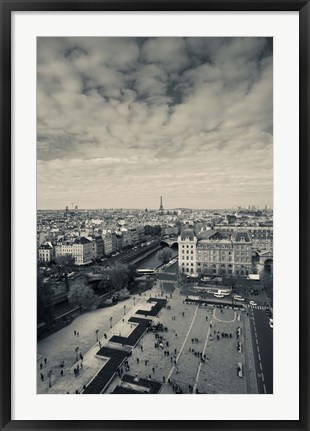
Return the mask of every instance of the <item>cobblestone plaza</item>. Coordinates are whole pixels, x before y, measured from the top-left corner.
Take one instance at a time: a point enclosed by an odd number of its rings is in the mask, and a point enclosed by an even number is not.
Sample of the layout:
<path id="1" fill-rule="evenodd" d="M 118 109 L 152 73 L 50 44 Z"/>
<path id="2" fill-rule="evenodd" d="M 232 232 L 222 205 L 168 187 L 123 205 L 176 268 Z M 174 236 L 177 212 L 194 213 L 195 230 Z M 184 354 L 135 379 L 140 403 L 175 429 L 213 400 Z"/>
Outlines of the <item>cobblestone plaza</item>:
<path id="1" fill-rule="evenodd" d="M 39 342 L 38 347 L 38 393 L 82 393 L 93 379 L 110 359 L 98 355 L 100 348 L 105 347 L 122 350 L 128 354 L 125 364 L 120 365 L 102 393 L 111 393 L 120 387 L 132 388 L 134 386 L 123 382 L 124 375 L 130 374 L 137 382 L 140 378 L 161 384 L 159 393 L 166 394 L 179 393 L 234 394 L 257 393 L 254 359 L 248 313 L 242 309 L 220 308 L 210 305 L 200 305 L 185 302 L 186 298 L 177 287 L 173 290 L 172 282 L 156 284 L 152 289 L 137 297 L 128 299 L 113 306 L 82 315 L 65 328 Z M 150 297 L 166 299 L 167 303 L 156 316 L 151 318 L 152 328 L 159 324 L 165 329 L 159 332 L 146 331 L 134 346 L 121 345 L 111 341 L 111 337 L 129 337 L 136 327 L 132 322 L 136 317 L 150 319 L 149 315 L 144 317 L 140 310 L 150 313 Z M 78 346 L 83 358 L 82 362 L 77 356 L 74 349 Z M 95 332 L 98 328 L 99 339 L 96 343 Z M 78 373 L 74 372 L 78 365 Z M 50 371 L 50 380 L 47 376 Z M 42 372 L 44 379 L 40 378 Z"/>

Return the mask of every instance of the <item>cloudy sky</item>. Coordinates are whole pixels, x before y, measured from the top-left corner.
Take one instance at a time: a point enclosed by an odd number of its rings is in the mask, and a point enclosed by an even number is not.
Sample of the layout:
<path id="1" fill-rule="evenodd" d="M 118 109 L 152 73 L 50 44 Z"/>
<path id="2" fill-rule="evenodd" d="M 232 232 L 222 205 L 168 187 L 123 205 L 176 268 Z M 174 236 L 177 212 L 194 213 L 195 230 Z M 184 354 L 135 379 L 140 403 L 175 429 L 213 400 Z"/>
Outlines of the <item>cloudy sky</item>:
<path id="1" fill-rule="evenodd" d="M 38 209 L 71 207 L 71 202 L 76 202 L 80 208 L 159 208 L 159 195 L 163 195 L 164 208 L 227 208 L 252 205 L 272 205 L 272 148 L 272 131 L 273 127 L 272 106 L 272 40 L 263 38 L 39 38 L 37 61 L 37 155 Z"/>

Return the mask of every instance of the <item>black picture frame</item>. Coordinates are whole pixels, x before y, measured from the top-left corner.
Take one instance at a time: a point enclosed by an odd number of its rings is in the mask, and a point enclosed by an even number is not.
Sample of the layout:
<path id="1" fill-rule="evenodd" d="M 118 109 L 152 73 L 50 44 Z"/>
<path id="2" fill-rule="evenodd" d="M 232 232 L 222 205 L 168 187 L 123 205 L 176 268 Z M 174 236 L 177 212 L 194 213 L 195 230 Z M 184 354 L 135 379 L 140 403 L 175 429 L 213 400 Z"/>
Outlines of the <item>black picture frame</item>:
<path id="1" fill-rule="evenodd" d="M 117 429 L 132 430 L 179 429 L 238 430 L 242 429 L 253 430 L 269 430 L 273 429 L 302 430 L 309 430 L 309 295 L 308 291 L 309 283 L 309 170 L 309 91 L 309 32 L 310 14 L 309 1 L 299 0 L 229 0 L 173 1 L 150 1 L 128 0 L 68 1 L 22 0 L 16 1 L 0 0 L 1 24 L 1 142 L 0 150 L 1 170 L 1 200 L 0 204 L 1 218 L 0 270 L 1 278 L 0 301 L 1 312 L 0 345 L 0 396 L 1 400 L 0 412 L 1 430 L 34 430 L 101 429 L 108 430 Z M 11 208 L 11 13 L 17 11 L 186 11 L 299 11 L 299 54 L 300 80 L 299 101 L 300 115 L 299 120 L 300 208 L 299 240 L 300 244 L 300 262 L 299 267 L 300 283 L 299 320 L 300 365 L 299 386 L 300 390 L 299 421 L 293 421 L 228 421 L 162 421 L 85 421 L 61 421 L 57 420 L 47 421 L 16 421 L 11 419 L 11 287 Z M 290 233 L 296 235 L 294 230 Z"/>

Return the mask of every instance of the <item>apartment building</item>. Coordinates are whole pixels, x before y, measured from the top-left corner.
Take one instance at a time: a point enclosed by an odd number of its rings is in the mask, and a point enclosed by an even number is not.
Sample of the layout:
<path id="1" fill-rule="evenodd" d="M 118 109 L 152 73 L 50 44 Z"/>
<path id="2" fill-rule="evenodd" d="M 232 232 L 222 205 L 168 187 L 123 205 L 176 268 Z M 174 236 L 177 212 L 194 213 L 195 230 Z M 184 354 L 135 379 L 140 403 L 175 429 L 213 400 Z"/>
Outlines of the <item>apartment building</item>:
<path id="1" fill-rule="evenodd" d="M 55 254 L 56 258 L 60 256 L 71 255 L 75 258 L 75 265 L 84 265 L 92 262 L 93 256 L 93 244 L 91 240 L 84 237 L 79 237 L 72 240 L 65 240 L 56 244 L 55 249 Z"/>
<path id="2" fill-rule="evenodd" d="M 39 261 L 45 262 L 49 262 L 53 259 L 54 255 L 54 251 L 53 247 L 51 243 L 40 244 L 38 251 L 38 257 Z"/>
<path id="3" fill-rule="evenodd" d="M 179 268 L 181 272 L 188 273 L 189 275 L 196 276 L 201 273 L 213 275 L 238 275 L 245 276 L 252 272 L 252 242 L 249 234 L 245 231 L 236 231 L 231 234 L 224 234 L 218 231 L 206 231 L 197 237 L 192 229 L 185 229 L 178 238 L 179 250 Z"/>

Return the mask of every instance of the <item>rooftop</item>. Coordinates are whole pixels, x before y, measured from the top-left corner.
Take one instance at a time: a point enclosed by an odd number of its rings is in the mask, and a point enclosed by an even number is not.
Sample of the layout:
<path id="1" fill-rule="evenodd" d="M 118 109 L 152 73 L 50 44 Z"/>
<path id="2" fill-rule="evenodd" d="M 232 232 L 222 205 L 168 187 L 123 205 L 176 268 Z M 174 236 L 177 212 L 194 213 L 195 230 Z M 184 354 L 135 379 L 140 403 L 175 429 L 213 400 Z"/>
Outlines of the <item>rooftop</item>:
<path id="1" fill-rule="evenodd" d="M 194 240 L 194 235 L 195 237 L 194 231 L 191 229 L 186 229 L 181 232 L 181 240 L 183 240 L 187 238 L 191 239 L 189 240 Z"/>

